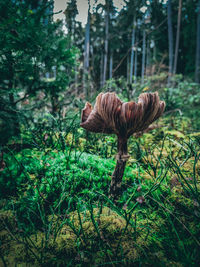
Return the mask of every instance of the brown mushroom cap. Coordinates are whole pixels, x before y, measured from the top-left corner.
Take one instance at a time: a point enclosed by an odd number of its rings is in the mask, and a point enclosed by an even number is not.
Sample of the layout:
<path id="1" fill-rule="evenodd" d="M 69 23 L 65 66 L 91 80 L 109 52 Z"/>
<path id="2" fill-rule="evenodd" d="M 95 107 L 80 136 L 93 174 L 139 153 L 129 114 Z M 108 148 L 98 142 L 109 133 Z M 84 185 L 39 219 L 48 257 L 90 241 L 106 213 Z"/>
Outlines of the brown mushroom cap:
<path id="1" fill-rule="evenodd" d="M 162 114 L 164 110 L 165 106 L 165 102 L 160 100 L 157 92 L 153 93 L 144 93 L 139 96 L 138 103 L 133 101 L 124 103 L 117 97 L 115 93 L 101 93 L 97 96 L 95 105 L 93 110 L 91 104 L 87 102 L 83 110 L 82 111 L 81 122 L 80 126 L 84 128 L 89 131 L 99 133 L 105 133 L 109 134 L 114 133 L 122 137 L 130 137 L 134 133 L 145 130 L 150 124 L 159 118 Z"/>

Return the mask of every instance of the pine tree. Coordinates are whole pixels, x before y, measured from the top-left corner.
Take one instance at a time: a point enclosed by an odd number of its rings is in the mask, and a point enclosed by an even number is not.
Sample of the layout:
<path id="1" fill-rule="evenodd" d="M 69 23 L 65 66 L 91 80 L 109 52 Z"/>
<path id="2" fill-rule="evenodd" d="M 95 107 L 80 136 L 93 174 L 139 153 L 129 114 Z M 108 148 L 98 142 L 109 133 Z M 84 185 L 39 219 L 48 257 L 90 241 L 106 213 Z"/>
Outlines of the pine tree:
<path id="1" fill-rule="evenodd" d="M 28 112 L 24 112 L 23 102 L 29 101 L 35 97 L 37 93 L 42 91 L 45 96 L 50 98 L 52 106 L 50 111 L 54 114 L 59 111 L 58 95 L 65 90 L 71 78 L 65 73 L 69 73 L 74 61 L 74 52 L 67 49 L 68 41 L 61 30 L 61 24 L 52 22 L 52 13 L 50 13 L 52 2 L 43 1 L 33 6 L 33 1 L 19 1 L 15 2 L 8 0 L 0 1 L 0 23 L 1 27 L 0 34 L 0 74 L 1 78 L 0 83 L 0 113 L 1 137 L 6 133 L 7 137 L 1 143 L 5 143 L 8 138 L 8 132 L 11 135 L 16 135 L 20 133 L 20 123 L 23 117 L 27 116 Z M 44 77 L 47 73 L 57 73 L 50 81 Z M 34 105 L 30 107 L 30 116 L 33 112 L 34 108 L 38 108 L 39 104 L 37 100 Z"/>

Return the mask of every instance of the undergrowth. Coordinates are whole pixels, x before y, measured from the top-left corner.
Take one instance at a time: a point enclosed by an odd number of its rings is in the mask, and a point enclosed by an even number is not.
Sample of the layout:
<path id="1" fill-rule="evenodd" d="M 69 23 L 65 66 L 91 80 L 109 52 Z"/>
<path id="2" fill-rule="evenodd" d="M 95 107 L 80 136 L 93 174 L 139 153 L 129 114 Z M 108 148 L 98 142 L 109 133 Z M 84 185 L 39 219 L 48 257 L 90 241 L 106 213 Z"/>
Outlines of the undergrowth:
<path id="1" fill-rule="evenodd" d="M 158 128 L 140 137 L 132 137 L 129 143 L 129 152 L 131 156 L 128 162 L 123 179 L 122 190 L 123 194 L 116 205 L 107 197 L 112 174 L 115 164 L 116 140 L 114 136 L 91 135 L 78 128 L 79 120 L 78 116 L 68 116 L 65 122 L 58 121 L 53 118 L 44 118 L 38 121 L 37 127 L 30 128 L 21 136 L 21 140 L 12 140 L 3 150 L 4 166 L 1 170 L 0 187 L 1 192 L 0 211 L 0 247 L 1 261 L 3 266 L 139 266 L 165 266 L 199 266 L 200 260 L 199 250 L 200 246 L 200 166 L 200 145 L 198 133 L 188 134 L 181 130 Z"/>

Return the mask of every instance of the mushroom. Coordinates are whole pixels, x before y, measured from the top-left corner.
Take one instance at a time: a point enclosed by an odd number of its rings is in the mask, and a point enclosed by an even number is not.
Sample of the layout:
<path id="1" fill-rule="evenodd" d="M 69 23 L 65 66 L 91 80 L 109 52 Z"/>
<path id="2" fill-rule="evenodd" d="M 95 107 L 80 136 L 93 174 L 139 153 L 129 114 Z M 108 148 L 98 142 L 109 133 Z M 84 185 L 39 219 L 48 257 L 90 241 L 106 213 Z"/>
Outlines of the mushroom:
<path id="1" fill-rule="evenodd" d="M 94 108 L 92 106 L 89 102 L 86 102 L 84 109 L 82 111 L 80 126 L 89 131 L 97 133 L 116 134 L 118 139 L 118 146 L 117 163 L 112 176 L 109 195 L 115 202 L 120 195 L 121 191 L 121 185 L 126 163 L 129 157 L 128 153 L 127 142 L 128 138 L 135 133 L 141 132 L 148 128 L 148 126 L 162 115 L 165 107 L 165 102 L 160 100 L 157 92 L 153 93 L 141 93 L 137 103 L 133 101 L 124 103 L 117 97 L 115 93 L 101 93 L 97 96 Z"/>

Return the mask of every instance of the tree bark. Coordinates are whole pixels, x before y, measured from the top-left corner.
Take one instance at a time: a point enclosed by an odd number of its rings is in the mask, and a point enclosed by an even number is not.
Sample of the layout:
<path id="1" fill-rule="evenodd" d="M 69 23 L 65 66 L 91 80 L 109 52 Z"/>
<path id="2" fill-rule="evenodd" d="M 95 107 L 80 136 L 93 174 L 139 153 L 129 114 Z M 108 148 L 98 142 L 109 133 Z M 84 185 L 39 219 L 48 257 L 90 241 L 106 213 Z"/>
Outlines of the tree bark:
<path id="1" fill-rule="evenodd" d="M 145 66 L 146 51 L 146 33 L 144 29 L 143 31 L 143 42 L 142 57 L 142 65 L 141 78 L 141 82 L 143 85 L 144 81 Z"/>
<path id="2" fill-rule="evenodd" d="M 173 36 L 172 19 L 171 2 L 171 0 L 168 0 L 168 7 L 167 11 L 168 21 L 168 36 L 169 52 L 169 64 L 168 81 L 168 86 L 170 85 L 172 73 L 173 71 Z"/>
<path id="3" fill-rule="evenodd" d="M 135 17 L 133 23 L 132 35 L 131 50 L 131 55 L 130 70 L 130 74 L 129 83 L 132 84 L 133 72 L 133 68 L 134 54 L 135 38 L 135 20 L 136 22 Z"/>
<path id="4" fill-rule="evenodd" d="M 109 81 L 110 79 L 109 89 L 111 89 L 112 80 L 111 82 L 112 77 L 113 63 L 113 55 L 111 52 L 110 56 L 110 60 L 109 64 L 110 62 L 109 67 Z"/>
<path id="5" fill-rule="evenodd" d="M 108 53 L 108 42 L 109 26 L 109 3 L 110 2 L 106 1 L 106 18 L 105 33 L 105 39 L 104 54 L 104 61 L 103 76 L 103 86 L 105 85 L 106 79 L 107 69 Z"/>
<path id="6" fill-rule="evenodd" d="M 129 53 L 127 56 L 127 72 L 126 76 L 127 80 L 127 85 L 129 82 L 129 75 L 130 71 L 129 68 L 130 70 L 129 65 Z"/>
<path id="7" fill-rule="evenodd" d="M 7 59 L 9 63 L 9 91 L 10 89 L 9 98 L 9 112 L 12 126 L 9 128 L 12 130 L 12 134 L 16 136 L 20 134 L 20 128 L 18 115 L 17 108 L 14 95 L 12 91 L 13 91 L 15 82 L 14 71 L 14 60 L 10 51 L 7 56 Z"/>
<path id="8" fill-rule="evenodd" d="M 101 53 L 101 57 L 100 68 L 100 88 L 104 87 L 103 86 L 103 57 L 104 59 L 103 53 Z"/>
<path id="9" fill-rule="evenodd" d="M 115 203 L 121 194 L 121 188 L 122 180 L 126 164 L 127 161 L 129 156 L 128 157 L 127 138 L 124 138 L 118 137 L 118 146 L 117 163 L 114 172 L 113 171 L 111 182 L 109 195 L 111 199 L 112 199 Z"/>
<path id="10" fill-rule="evenodd" d="M 137 81 L 137 55 L 138 57 L 137 50 L 137 46 L 136 48 L 135 55 L 134 68 L 134 85 Z M 137 41 L 136 42 L 137 44 Z"/>
<path id="11" fill-rule="evenodd" d="M 89 51 L 90 29 L 90 4 L 88 10 L 88 15 L 86 27 L 85 38 L 84 57 L 83 75 L 83 83 L 84 91 L 86 99 L 88 98 L 88 90 L 87 85 L 89 68 Z"/>
<path id="12" fill-rule="evenodd" d="M 196 46 L 196 56 L 195 73 L 195 82 L 200 83 L 200 0 L 199 0 L 198 4 L 198 8 L 197 23 L 197 29 Z"/>
<path id="13" fill-rule="evenodd" d="M 182 7 L 182 0 L 179 0 L 178 18 L 177 22 L 177 26 L 176 41 L 175 51 L 174 60 L 174 64 L 173 73 L 175 76 L 177 69 L 178 53 L 179 46 L 180 34 L 180 32 L 181 19 Z"/>

